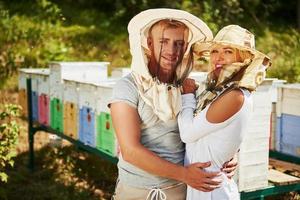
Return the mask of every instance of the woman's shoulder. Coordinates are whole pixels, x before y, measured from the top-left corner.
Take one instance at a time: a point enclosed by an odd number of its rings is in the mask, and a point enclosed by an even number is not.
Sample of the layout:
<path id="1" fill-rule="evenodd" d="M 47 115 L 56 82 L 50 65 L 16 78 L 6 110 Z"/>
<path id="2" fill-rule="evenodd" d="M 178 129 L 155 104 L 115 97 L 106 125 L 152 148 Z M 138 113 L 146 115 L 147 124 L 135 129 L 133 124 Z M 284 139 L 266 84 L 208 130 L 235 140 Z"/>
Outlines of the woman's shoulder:
<path id="1" fill-rule="evenodd" d="M 238 88 L 227 91 L 221 95 L 213 102 L 211 104 L 208 109 L 207 114 L 207 119 L 209 122 L 218 123 L 226 121 L 228 119 L 240 111 L 244 103 L 245 100 L 244 91 Z"/>
<path id="2" fill-rule="evenodd" d="M 238 88 L 235 88 L 225 92 L 216 99 L 212 104 L 220 104 L 225 106 L 234 107 L 241 107 L 244 101 L 245 94 L 248 93 L 242 89 Z"/>

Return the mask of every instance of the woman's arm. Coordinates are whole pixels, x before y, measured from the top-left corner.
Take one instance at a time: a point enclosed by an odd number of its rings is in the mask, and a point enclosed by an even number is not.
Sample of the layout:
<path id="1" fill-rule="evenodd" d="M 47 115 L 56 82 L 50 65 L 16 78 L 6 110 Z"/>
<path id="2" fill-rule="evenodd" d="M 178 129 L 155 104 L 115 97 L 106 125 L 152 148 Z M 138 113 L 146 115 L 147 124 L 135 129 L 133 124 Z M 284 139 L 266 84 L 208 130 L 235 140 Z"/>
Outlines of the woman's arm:
<path id="1" fill-rule="evenodd" d="M 226 127 L 234 118 L 233 116 L 240 110 L 243 104 L 244 100 L 243 92 L 239 89 L 235 89 L 229 91 L 217 98 L 209 107 L 207 112 L 201 111 L 198 115 L 194 117 L 193 114 L 196 107 L 196 100 L 194 94 L 186 94 L 182 96 L 182 110 L 178 118 L 178 122 L 180 131 L 180 135 L 183 142 L 188 143 L 195 142 L 201 138 L 215 131 Z"/>

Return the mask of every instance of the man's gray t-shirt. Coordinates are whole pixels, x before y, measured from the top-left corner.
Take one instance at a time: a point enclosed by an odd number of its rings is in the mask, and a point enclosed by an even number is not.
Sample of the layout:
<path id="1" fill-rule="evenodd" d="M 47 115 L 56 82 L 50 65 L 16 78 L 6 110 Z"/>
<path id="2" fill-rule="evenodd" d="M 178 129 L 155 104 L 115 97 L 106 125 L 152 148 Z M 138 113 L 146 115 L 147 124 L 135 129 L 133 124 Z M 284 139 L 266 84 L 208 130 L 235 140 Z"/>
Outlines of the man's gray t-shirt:
<path id="1" fill-rule="evenodd" d="M 135 83 L 131 75 L 131 73 L 117 82 L 113 90 L 113 94 L 110 103 L 119 102 L 124 102 L 137 109 L 141 122 L 141 143 L 142 145 L 162 158 L 173 163 L 183 165 L 184 153 L 184 145 L 180 138 L 177 120 L 166 122 L 161 121 L 155 114 L 150 106 L 145 103 L 139 94 Z M 157 187 L 176 183 L 176 181 L 154 175 L 136 167 L 122 159 L 120 155 L 118 164 L 119 174 L 119 180 L 123 183 L 132 186 L 146 188 Z"/>

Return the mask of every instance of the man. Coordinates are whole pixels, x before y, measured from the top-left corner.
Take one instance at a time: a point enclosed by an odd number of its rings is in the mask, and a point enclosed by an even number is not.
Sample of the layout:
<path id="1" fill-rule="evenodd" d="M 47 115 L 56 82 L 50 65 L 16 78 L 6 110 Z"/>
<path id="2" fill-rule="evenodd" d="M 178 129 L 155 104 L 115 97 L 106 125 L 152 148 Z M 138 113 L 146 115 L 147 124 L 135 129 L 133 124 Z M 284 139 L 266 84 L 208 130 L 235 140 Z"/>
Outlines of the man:
<path id="1" fill-rule="evenodd" d="M 151 9 L 143 12 L 135 16 L 128 25 L 132 62 L 131 67 L 132 73 L 120 80 L 115 87 L 110 105 L 113 122 L 121 151 L 118 165 L 119 175 L 114 198 L 119 200 L 148 199 L 161 199 L 184 200 L 186 193 L 186 184 L 201 191 L 210 191 L 218 187 L 221 181 L 217 179 L 219 172 L 204 172 L 204 168 L 208 167 L 211 163 L 197 163 L 183 167 L 184 151 L 184 145 L 180 139 L 176 117 L 180 110 L 181 101 L 180 86 L 191 70 L 193 63 L 193 53 L 190 48 L 195 42 L 211 40 L 213 35 L 207 25 L 198 18 L 184 11 L 169 9 Z"/>

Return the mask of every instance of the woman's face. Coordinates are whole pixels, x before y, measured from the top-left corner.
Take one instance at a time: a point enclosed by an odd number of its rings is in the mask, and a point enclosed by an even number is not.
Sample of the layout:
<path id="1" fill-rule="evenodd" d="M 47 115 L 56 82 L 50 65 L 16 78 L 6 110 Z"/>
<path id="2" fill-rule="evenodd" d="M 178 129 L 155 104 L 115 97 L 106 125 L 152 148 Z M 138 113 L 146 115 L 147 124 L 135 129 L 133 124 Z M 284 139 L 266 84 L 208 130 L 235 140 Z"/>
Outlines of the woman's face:
<path id="1" fill-rule="evenodd" d="M 210 52 L 210 59 L 212 70 L 219 71 L 226 65 L 231 64 L 235 62 L 241 62 L 241 59 L 238 53 L 237 49 L 233 48 L 229 46 L 223 45 L 214 45 Z"/>

